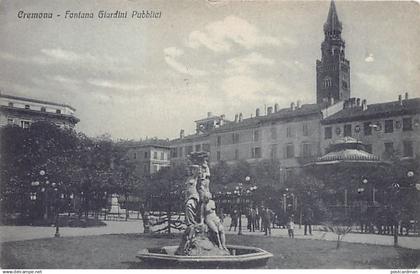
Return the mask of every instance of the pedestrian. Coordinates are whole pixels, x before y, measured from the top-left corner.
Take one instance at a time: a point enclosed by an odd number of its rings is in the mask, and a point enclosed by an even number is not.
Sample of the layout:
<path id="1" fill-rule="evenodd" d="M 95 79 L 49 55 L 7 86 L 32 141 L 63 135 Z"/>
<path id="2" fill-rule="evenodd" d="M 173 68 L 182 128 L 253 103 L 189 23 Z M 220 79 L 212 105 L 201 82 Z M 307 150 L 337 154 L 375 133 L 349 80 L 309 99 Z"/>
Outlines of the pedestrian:
<path id="1" fill-rule="evenodd" d="M 237 210 L 235 210 L 230 214 L 231 216 L 231 222 L 229 230 L 230 232 L 233 226 L 234 230 L 235 231 L 236 231 L 238 224 L 238 215 Z"/>
<path id="2" fill-rule="evenodd" d="M 271 227 L 272 217 L 271 210 L 269 208 L 265 208 L 263 212 L 263 219 L 264 235 L 272 236 L 271 235 Z"/>
<path id="3" fill-rule="evenodd" d="M 313 220 L 313 212 L 311 208 L 309 207 L 308 207 L 304 209 L 303 217 L 304 229 L 304 235 L 307 235 L 308 231 L 311 236 L 312 234 L 312 225 L 311 227 Z"/>
<path id="4" fill-rule="evenodd" d="M 251 225 L 250 232 L 253 231 L 251 232 L 255 232 L 256 224 L 256 212 L 255 208 L 251 208 Z"/>
<path id="5" fill-rule="evenodd" d="M 287 224 L 289 238 L 294 238 L 294 226 L 293 215 L 289 217 L 289 220 Z"/>

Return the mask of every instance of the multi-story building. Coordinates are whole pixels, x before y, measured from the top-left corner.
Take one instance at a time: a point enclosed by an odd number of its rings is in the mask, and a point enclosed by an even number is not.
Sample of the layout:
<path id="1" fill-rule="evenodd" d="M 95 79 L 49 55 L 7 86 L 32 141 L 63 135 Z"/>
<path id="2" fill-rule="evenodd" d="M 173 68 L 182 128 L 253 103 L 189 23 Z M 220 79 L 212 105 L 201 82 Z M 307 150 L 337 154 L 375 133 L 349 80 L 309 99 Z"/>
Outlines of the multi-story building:
<path id="1" fill-rule="evenodd" d="M 226 120 L 224 115 L 218 116 L 214 115 L 210 112 L 208 112 L 207 117 L 199 120 L 195 121 L 196 125 L 196 130 L 195 134 L 185 136 L 184 130 L 181 130 L 178 138 L 171 141 L 171 159 L 174 164 L 180 162 L 185 161 L 188 155 L 192 152 L 198 152 L 203 151 L 210 152 L 210 133 L 216 129 L 221 127 L 227 123 L 231 122 Z"/>
<path id="2" fill-rule="evenodd" d="M 338 18 L 336 7 L 332 0 L 324 29 L 325 38 L 321 46 L 321 60 L 317 60 L 317 73 L 316 104 L 308 104 L 292 103 L 289 108 L 279 109 L 278 104 L 267 108 L 267 113 L 261 116 L 258 108 L 254 117 L 243 118 L 242 114 L 236 115 L 234 121 L 226 121 L 223 117 L 218 124 L 209 116 L 210 122 L 205 119 L 195 122 L 208 121 L 210 126 L 206 127 L 197 123 L 197 133 L 185 137 L 182 130 L 179 138 L 171 141 L 171 158 L 175 161 L 184 160 L 190 152 L 202 150 L 210 151 L 210 160 L 213 164 L 219 161 L 225 161 L 229 164 L 242 159 L 252 163 L 265 159 L 275 159 L 279 161 L 286 178 L 305 164 L 324 154 L 327 147 L 332 143 L 346 136 L 351 136 L 366 144 L 368 150 L 384 160 L 392 156 L 411 158 L 420 154 L 420 98 L 408 99 L 408 93 L 404 99 L 400 96 L 398 101 L 367 105 L 365 100 L 351 98 L 350 87 L 350 63 L 345 57 L 345 42 L 341 37 L 342 25 Z M 207 130 L 201 131 L 201 127 Z"/>
<path id="3" fill-rule="evenodd" d="M 380 157 L 381 160 L 389 160 L 394 157 L 410 159 L 420 155 L 420 98 L 409 99 L 406 92 L 404 100 L 400 94 L 397 101 L 373 104 L 367 104 L 366 100 L 351 98 L 343 103 L 344 108 L 338 112 L 321 121 L 322 127 L 321 147 L 323 152 L 329 145 L 346 136 L 352 137 L 365 144 L 368 151 Z"/>
<path id="4" fill-rule="evenodd" d="M 73 128 L 79 121 L 79 119 L 75 117 L 75 108 L 65 104 L 61 104 L 53 102 L 39 100 L 28 98 L 13 96 L 0 93 L 0 126 L 4 126 L 8 124 L 15 124 L 27 129 L 32 123 L 39 121 L 46 121 L 51 122 L 61 127 L 66 127 Z"/>
<path id="5" fill-rule="evenodd" d="M 127 155 L 129 162 L 134 163 L 136 167 L 136 174 L 139 176 L 149 176 L 157 172 L 162 168 L 170 166 L 170 148 L 168 140 L 151 139 L 131 144 L 128 144 L 129 149 Z"/>

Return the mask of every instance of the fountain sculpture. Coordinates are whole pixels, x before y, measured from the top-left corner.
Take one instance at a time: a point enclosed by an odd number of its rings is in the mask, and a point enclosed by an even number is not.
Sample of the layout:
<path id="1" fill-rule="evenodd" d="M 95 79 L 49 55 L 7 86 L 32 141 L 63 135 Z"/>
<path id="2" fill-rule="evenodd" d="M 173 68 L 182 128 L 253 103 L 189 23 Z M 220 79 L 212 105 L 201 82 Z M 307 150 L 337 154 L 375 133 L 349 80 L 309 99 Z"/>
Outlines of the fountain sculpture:
<path id="1" fill-rule="evenodd" d="M 191 163 L 189 167 L 189 175 L 185 182 L 184 190 L 185 196 L 185 216 L 186 228 L 179 246 L 171 246 L 159 248 L 149 248 L 138 253 L 137 257 L 143 261 L 159 267 L 181 267 L 204 268 L 236 268 L 257 267 L 265 264 L 272 254 L 261 249 L 252 247 L 226 245 L 224 229 L 223 225 L 216 213 L 216 206 L 210 191 L 210 170 L 208 164 L 208 154 L 203 152 L 189 154 L 189 159 Z"/>

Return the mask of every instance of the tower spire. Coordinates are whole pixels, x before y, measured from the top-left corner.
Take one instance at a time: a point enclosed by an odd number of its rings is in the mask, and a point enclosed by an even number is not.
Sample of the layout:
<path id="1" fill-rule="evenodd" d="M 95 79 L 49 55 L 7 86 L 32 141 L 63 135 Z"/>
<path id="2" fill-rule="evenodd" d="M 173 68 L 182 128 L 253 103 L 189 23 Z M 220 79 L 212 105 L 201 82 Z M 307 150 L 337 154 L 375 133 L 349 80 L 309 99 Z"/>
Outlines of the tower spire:
<path id="1" fill-rule="evenodd" d="M 333 0 L 330 2 L 330 6 L 328 15 L 327 20 L 324 25 L 324 32 L 326 33 L 330 32 L 331 33 L 337 32 L 335 33 L 341 33 L 342 29 L 342 25 L 338 18 L 334 0 Z"/>
<path id="2" fill-rule="evenodd" d="M 321 51 L 322 55 L 321 60 L 317 60 L 317 103 L 330 102 L 333 98 L 335 102 L 345 100 L 350 98 L 350 62 L 345 57 L 345 42 L 341 37 L 342 25 L 338 18 L 337 12 L 334 0 L 331 0 L 327 19 L 323 27 L 325 38 L 321 45 Z"/>

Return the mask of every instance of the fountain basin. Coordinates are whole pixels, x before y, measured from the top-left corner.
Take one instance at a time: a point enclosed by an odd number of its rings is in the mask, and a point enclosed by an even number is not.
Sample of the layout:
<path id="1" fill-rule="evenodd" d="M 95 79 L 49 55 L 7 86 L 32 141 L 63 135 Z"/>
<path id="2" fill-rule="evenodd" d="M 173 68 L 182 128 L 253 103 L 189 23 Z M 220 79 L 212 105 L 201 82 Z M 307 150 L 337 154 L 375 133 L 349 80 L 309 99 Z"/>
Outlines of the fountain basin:
<path id="1" fill-rule="evenodd" d="M 175 255 L 175 252 L 179 246 L 169 246 L 158 248 L 148 248 L 138 252 L 136 257 L 152 268 L 233 268 L 256 268 L 265 266 L 269 258 L 270 258 L 274 255 L 262 249 L 254 247 L 232 245 L 228 245 L 227 247 L 231 255 L 229 256 L 191 256 Z"/>

